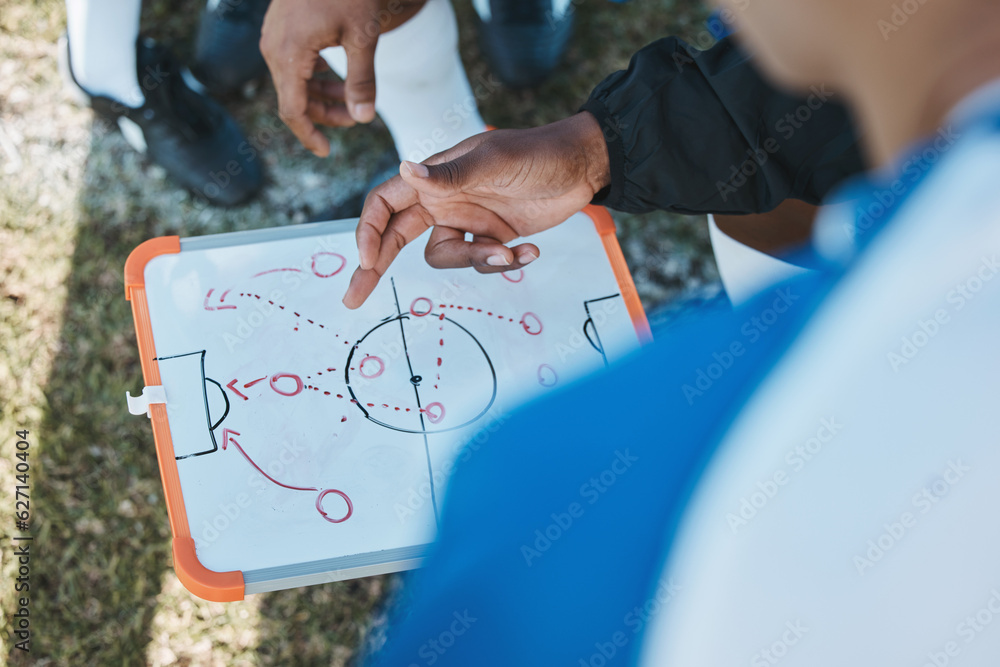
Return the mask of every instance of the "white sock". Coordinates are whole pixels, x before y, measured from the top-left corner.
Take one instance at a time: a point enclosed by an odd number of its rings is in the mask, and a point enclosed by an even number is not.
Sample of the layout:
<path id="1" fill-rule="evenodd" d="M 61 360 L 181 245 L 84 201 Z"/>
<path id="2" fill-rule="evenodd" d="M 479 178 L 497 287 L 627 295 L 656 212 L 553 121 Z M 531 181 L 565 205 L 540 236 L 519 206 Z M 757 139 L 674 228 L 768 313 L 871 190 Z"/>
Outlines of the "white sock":
<path id="1" fill-rule="evenodd" d="M 401 159 L 418 162 L 486 129 L 477 107 L 477 99 L 469 84 L 458 51 L 458 33 L 456 20 L 449 0 L 428 0 L 425 6 L 402 26 L 379 37 L 375 59 L 376 87 L 376 110 L 389 129 Z M 345 50 L 341 47 L 325 48 L 320 54 L 340 77 L 346 76 L 347 64 Z"/>
<path id="2" fill-rule="evenodd" d="M 139 33 L 141 0 L 66 0 L 70 59 L 73 74 L 77 82 L 88 94 L 109 97 L 131 107 L 141 107 L 145 99 L 138 82 L 136 58 L 136 43 Z"/>

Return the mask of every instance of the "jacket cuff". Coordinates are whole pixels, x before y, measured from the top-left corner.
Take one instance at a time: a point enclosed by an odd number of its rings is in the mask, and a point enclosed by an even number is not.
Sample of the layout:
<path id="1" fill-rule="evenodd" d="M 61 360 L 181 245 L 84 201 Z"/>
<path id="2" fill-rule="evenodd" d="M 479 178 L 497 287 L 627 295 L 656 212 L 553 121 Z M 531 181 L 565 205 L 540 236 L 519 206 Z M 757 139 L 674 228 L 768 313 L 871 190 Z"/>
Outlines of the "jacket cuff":
<path id="1" fill-rule="evenodd" d="M 616 204 L 621 202 L 624 195 L 625 175 L 623 139 L 621 129 L 621 125 L 617 118 L 612 115 L 602 101 L 593 96 L 580 107 L 579 111 L 587 111 L 595 117 L 602 131 L 608 152 L 609 159 L 611 180 L 610 185 L 597 192 L 591 202 L 592 204 L 609 206 L 616 209 Z"/>

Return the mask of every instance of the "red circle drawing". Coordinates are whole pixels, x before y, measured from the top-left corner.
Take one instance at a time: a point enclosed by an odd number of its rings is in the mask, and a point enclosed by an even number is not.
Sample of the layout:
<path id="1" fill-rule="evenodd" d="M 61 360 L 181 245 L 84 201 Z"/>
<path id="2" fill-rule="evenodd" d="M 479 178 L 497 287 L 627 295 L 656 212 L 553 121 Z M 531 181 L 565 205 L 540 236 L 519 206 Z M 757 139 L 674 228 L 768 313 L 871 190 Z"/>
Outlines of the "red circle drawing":
<path id="1" fill-rule="evenodd" d="M 520 323 L 526 332 L 530 335 L 538 335 L 543 331 L 543 326 L 538 316 L 531 312 L 526 312 L 521 319 Z M 531 317 L 537 325 L 537 330 L 533 330 L 528 321 Z"/>
<path id="2" fill-rule="evenodd" d="M 412 302 L 410 308 L 410 313 L 417 317 L 422 317 L 430 314 L 433 309 L 433 305 L 430 299 L 423 297 L 419 297 Z M 417 304 L 422 302 L 426 302 L 427 308 L 425 311 L 420 311 L 416 310 Z"/>
<path id="3" fill-rule="evenodd" d="M 279 373 L 272 376 L 269 381 L 272 389 L 277 393 L 283 396 L 292 396 L 296 395 L 302 391 L 304 387 L 303 382 L 299 376 L 288 373 Z M 276 386 L 277 381 L 283 378 L 289 378 L 293 379 L 296 385 L 294 390 L 290 392 L 283 391 Z"/>
<path id="4" fill-rule="evenodd" d="M 366 379 L 373 379 L 378 377 L 385 371 L 385 364 L 378 356 L 368 355 L 361 360 L 358 369 L 359 374 Z M 364 369 L 366 362 L 378 363 L 378 369 L 373 373 L 366 373 Z"/>
<path id="5" fill-rule="evenodd" d="M 548 364 L 541 364 L 538 369 L 537 373 L 538 381 L 541 386 L 548 387 L 554 386 L 558 381 L 558 375 L 555 369 Z M 548 369 L 552 376 L 549 382 L 543 374 L 543 369 Z"/>
<path id="6" fill-rule="evenodd" d="M 317 252 L 312 257 L 312 271 L 317 277 L 324 278 L 328 278 L 337 275 L 346 265 L 346 259 L 340 254 L 329 252 Z M 317 259 L 323 256 L 328 256 L 338 258 L 341 264 L 336 269 L 329 273 L 320 273 L 317 269 Z"/>
<path id="7" fill-rule="evenodd" d="M 353 505 L 350 499 L 344 492 L 334 489 L 326 489 L 319 494 L 316 501 L 316 508 L 326 521 L 333 523 L 340 523 L 350 518 L 353 512 Z M 338 495 L 347 503 L 347 512 L 342 518 L 336 519 L 330 518 L 324 510 L 322 504 L 324 498 L 331 493 Z"/>
<path id="8" fill-rule="evenodd" d="M 523 269 L 519 269 L 516 271 L 501 272 L 501 276 L 510 282 L 514 283 L 518 283 L 522 281 L 524 277 L 524 273 Z M 517 280 L 510 276 L 513 274 L 518 274 Z"/>
<path id="9" fill-rule="evenodd" d="M 426 416 L 430 423 L 435 424 L 439 423 L 445 416 L 445 407 L 439 402 L 432 402 L 426 406 L 425 411 Z M 436 409 L 439 411 L 436 415 L 432 408 Z"/>

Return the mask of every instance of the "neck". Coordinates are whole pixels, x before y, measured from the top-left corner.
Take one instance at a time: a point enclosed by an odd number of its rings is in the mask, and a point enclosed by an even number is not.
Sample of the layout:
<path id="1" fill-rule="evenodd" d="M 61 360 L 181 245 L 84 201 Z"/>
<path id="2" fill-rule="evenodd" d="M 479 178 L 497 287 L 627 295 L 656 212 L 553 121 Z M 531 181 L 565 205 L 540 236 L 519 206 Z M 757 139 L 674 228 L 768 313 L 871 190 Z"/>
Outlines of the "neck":
<path id="1" fill-rule="evenodd" d="M 861 72 L 847 88 L 865 131 L 870 160 L 875 167 L 884 166 L 909 144 L 935 132 L 945 123 L 947 115 L 961 100 L 981 86 L 1000 77 L 1000 12 L 990 3 L 970 2 L 967 11 L 945 13 L 940 17 L 914 15 L 913 21 L 923 18 L 930 29 L 916 30 L 917 26 L 905 25 L 888 40 L 855 61 L 855 72 Z M 874 68 L 869 65 L 877 59 L 892 58 L 892 67 Z M 920 11 L 925 13 L 933 5 L 927 4 Z"/>

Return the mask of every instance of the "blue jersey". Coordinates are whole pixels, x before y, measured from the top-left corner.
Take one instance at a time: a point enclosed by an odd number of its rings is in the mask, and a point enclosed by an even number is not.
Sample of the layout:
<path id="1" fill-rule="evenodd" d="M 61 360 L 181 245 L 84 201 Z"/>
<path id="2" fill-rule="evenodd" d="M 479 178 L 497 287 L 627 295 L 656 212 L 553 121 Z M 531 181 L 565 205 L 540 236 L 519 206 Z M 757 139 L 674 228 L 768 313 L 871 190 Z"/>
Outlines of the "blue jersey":
<path id="1" fill-rule="evenodd" d="M 985 610 L 1000 586 L 1000 522 L 992 508 L 999 499 L 1000 373 L 1000 280 L 992 281 L 1000 254 L 1000 116 L 995 106 L 966 118 L 910 151 L 890 169 L 850 186 L 850 218 L 833 215 L 818 223 L 815 272 L 769 289 L 737 310 L 718 310 L 660 336 L 655 344 L 613 367 L 522 408 L 489 441 L 465 452 L 446 493 L 439 536 L 424 569 L 413 575 L 413 603 L 397 610 L 376 665 L 732 665 L 922 664 L 963 654 L 971 665 L 1000 654 L 1000 631 L 986 632 Z"/>

